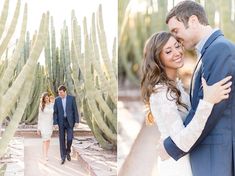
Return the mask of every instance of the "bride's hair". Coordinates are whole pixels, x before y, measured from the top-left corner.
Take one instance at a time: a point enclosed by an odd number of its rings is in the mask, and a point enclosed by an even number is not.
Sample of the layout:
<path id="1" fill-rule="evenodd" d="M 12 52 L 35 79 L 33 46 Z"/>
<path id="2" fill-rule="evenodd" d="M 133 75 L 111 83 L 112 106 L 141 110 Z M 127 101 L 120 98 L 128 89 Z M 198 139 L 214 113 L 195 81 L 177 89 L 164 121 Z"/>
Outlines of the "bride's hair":
<path id="1" fill-rule="evenodd" d="M 41 111 L 45 111 L 44 110 L 46 104 L 45 97 L 48 96 L 49 98 L 49 96 L 48 92 L 44 92 L 41 97 L 40 107 Z"/>
<path id="2" fill-rule="evenodd" d="M 154 90 L 154 86 L 158 84 L 162 84 L 167 86 L 167 94 L 170 93 L 171 97 L 170 101 L 175 101 L 177 105 L 179 105 L 187 109 L 188 109 L 187 105 L 183 103 L 182 102 L 180 96 L 181 98 L 181 93 L 177 88 L 175 84 L 175 81 L 169 79 L 165 71 L 165 68 L 160 59 L 160 54 L 163 48 L 168 41 L 171 36 L 173 36 L 168 32 L 166 32 L 162 31 L 164 32 L 159 32 L 154 34 L 147 40 L 144 48 L 144 52 L 142 64 L 142 70 L 141 91 L 143 100 L 146 106 L 146 112 L 147 110 L 146 119 L 146 123 L 148 124 L 152 124 L 154 123 L 154 119 L 151 112 L 149 99 L 150 99 L 151 94 L 156 90 Z"/>

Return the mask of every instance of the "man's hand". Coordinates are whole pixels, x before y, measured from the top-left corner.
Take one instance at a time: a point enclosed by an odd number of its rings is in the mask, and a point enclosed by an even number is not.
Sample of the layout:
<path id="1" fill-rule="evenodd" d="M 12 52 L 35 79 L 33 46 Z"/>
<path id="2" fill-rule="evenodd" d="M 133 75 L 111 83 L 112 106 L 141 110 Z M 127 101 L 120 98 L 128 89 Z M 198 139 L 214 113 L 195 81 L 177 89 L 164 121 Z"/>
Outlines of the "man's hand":
<path id="1" fill-rule="evenodd" d="M 158 154 L 160 157 L 162 161 L 164 161 L 170 158 L 170 157 L 166 151 L 163 144 L 163 140 L 161 139 L 160 138 L 159 143 L 157 147 L 157 150 Z"/>

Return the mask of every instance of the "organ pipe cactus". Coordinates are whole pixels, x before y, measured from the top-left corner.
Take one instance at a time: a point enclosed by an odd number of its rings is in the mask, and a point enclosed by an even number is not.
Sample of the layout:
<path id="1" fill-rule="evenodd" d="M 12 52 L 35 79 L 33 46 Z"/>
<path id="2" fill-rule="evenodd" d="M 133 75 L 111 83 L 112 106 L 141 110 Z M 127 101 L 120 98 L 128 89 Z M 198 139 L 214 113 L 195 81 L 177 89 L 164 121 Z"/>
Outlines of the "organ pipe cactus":
<path id="1" fill-rule="evenodd" d="M 64 66 L 65 80 L 66 80 L 65 84 L 67 85 L 69 93 L 73 95 L 75 95 L 74 89 L 74 85 L 72 79 L 72 75 L 71 77 L 72 73 L 71 67 L 70 48 L 69 41 L 68 28 L 65 22 L 64 21 L 64 26 L 62 31 L 62 35 L 64 40 L 63 39 L 64 53 L 63 51 L 64 57 L 64 62 L 65 68 Z"/>
<path id="2" fill-rule="evenodd" d="M 47 36 L 48 24 L 49 18 L 49 14 L 43 14 L 40 25 L 38 34 L 36 35 L 29 54 L 29 58 L 16 77 L 14 77 L 14 71 L 20 57 L 20 54 L 24 46 L 24 42 L 26 30 L 27 18 L 27 5 L 25 5 L 23 19 L 20 36 L 13 54 L 9 61 L 9 64 L 7 64 L 7 68 L 1 72 L 0 86 L 0 106 L 1 110 L 0 117 L 0 123 L 2 123 L 6 116 L 8 116 L 13 109 L 15 109 L 13 112 L 10 123 L 6 128 L 4 132 L 0 141 L 0 158 L 5 152 L 8 144 L 10 140 L 13 136 L 23 114 L 29 99 L 29 93 L 31 89 L 33 83 L 34 77 L 34 71 L 36 67 L 39 56 L 44 46 L 45 40 Z M 17 20 L 19 12 L 18 12 L 20 5 L 20 1 L 18 1 L 14 16 L 11 24 L 8 31 L 4 32 L 5 36 L 2 35 L 3 39 L 1 44 L 2 48 L 0 49 L 6 48 L 9 42 L 11 37 L 10 33 L 14 33 L 15 27 Z M 4 25 L 4 21 L 0 26 Z M 1 53 L 5 53 L 4 49 Z M 4 27 L 3 31 L 7 30 Z M 5 4 L 9 2 L 6 0 Z"/>
<path id="3" fill-rule="evenodd" d="M 102 18 L 102 10 L 100 5 L 96 19 L 97 23 L 95 25 L 95 18 L 94 14 L 92 20 L 91 35 L 88 34 L 87 28 L 86 17 L 83 22 L 84 40 L 84 54 L 81 54 L 81 44 L 80 35 L 78 32 L 81 28 L 77 25 L 76 16 L 72 20 L 72 41 L 74 52 L 75 57 L 72 57 L 72 59 L 77 58 L 78 61 L 74 60 L 73 62 L 78 62 L 81 71 L 84 78 L 84 85 L 85 97 L 82 102 L 83 102 L 83 107 L 84 115 L 94 135 L 102 147 L 108 149 L 115 148 L 117 141 L 117 108 L 117 84 L 115 72 L 113 68 L 112 62 L 108 54 L 107 49 L 106 38 Z M 98 41 L 96 40 L 98 37 Z"/>
<path id="4" fill-rule="evenodd" d="M 42 93 L 42 92 L 46 91 L 46 78 L 44 74 L 44 71 L 43 66 L 40 66 L 39 63 L 35 72 L 35 78 L 31 89 L 29 94 L 31 98 L 27 103 L 27 107 L 24 114 L 24 119 L 23 119 L 20 121 L 26 124 L 36 124 L 37 122 L 38 110 L 40 97 Z"/>

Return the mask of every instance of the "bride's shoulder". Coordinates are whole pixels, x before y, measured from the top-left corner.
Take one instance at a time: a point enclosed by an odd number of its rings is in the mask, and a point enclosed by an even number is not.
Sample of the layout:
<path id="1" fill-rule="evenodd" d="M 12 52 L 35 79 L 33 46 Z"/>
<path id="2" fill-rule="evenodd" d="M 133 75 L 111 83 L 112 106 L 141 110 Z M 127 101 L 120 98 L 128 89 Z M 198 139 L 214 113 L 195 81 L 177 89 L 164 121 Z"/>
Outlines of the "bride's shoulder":
<path id="1" fill-rule="evenodd" d="M 156 84 L 153 88 L 153 90 L 150 96 L 150 99 L 161 99 L 165 97 L 168 91 L 167 92 L 168 88 L 167 85 L 160 83 Z"/>
<path id="2" fill-rule="evenodd" d="M 167 91 L 167 87 L 168 88 L 166 84 L 160 83 L 159 83 L 155 85 L 153 89 L 153 90 L 154 93 L 158 93 Z"/>

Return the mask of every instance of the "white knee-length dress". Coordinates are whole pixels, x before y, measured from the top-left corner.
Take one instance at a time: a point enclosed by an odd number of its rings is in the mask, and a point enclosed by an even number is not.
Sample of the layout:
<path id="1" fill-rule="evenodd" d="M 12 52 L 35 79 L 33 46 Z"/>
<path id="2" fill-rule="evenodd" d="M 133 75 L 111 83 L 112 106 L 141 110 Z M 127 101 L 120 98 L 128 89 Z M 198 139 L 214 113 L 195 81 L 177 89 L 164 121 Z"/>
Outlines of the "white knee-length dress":
<path id="1" fill-rule="evenodd" d="M 43 111 L 42 111 L 40 107 L 39 109 L 38 120 L 38 130 L 40 130 L 42 139 L 44 140 L 42 141 L 48 140 L 50 139 L 53 131 L 53 104 L 51 103 L 47 105 L 46 105 Z"/>

